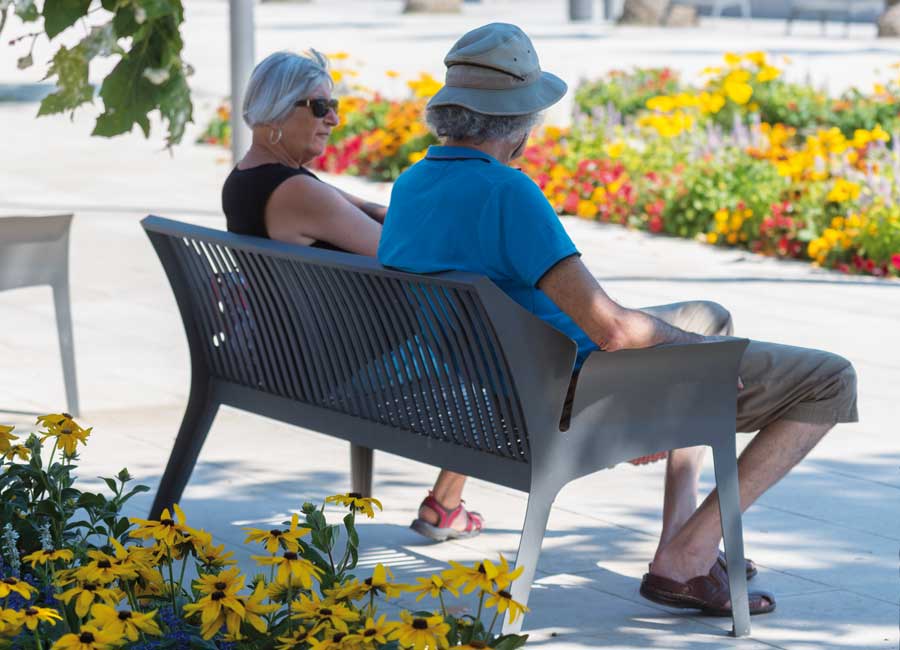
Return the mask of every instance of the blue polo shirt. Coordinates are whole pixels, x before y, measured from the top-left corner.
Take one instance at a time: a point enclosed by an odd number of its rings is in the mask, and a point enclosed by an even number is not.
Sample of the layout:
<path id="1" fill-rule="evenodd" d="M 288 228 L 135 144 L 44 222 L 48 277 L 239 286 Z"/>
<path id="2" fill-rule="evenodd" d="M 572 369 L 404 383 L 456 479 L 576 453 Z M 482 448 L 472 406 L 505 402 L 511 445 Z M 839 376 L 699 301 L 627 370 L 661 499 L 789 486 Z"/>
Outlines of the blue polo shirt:
<path id="1" fill-rule="evenodd" d="M 431 146 L 425 158 L 405 171 L 395 182 L 378 249 L 378 259 L 382 264 L 408 272 L 429 273 L 453 270 L 485 275 L 516 302 L 574 340 L 578 347 L 577 367 L 597 347 L 573 320 L 558 308 L 536 285 L 545 273 L 560 260 L 579 253 L 560 222 L 558 216 L 537 185 L 525 174 L 501 163 L 488 154 L 466 147 Z"/>

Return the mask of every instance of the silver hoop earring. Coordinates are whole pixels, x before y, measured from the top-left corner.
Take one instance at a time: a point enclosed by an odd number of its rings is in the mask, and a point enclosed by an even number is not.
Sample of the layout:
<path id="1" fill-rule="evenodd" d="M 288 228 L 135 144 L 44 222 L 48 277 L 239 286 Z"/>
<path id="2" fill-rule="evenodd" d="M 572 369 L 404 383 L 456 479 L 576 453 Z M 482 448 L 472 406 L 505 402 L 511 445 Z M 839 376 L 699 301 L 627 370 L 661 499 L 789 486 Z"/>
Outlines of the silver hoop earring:
<path id="1" fill-rule="evenodd" d="M 279 143 L 282 139 L 283 133 L 281 128 L 277 128 L 277 134 L 275 136 L 276 129 L 270 129 L 268 140 L 271 145 L 275 145 Z"/>

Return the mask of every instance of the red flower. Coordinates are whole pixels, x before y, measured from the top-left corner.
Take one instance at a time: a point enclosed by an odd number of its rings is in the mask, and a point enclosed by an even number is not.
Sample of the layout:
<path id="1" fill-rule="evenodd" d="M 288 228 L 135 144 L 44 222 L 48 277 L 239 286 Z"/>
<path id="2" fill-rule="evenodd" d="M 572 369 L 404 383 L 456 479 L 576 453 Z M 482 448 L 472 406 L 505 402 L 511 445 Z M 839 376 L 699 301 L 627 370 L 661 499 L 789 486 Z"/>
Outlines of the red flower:
<path id="1" fill-rule="evenodd" d="M 648 223 L 649 230 L 654 233 L 658 233 L 662 231 L 664 226 L 662 218 L 658 214 L 651 217 Z"/>
<path id="2" fill-rule="evenodd" d="M 896 269 L 900 270 L 900 253 L 896 253 L 891 256 L 891 263 Z"/>
<path id="3" fill-rule="evenodd" d="M 579 195 L 574 191 L 569 193 L 564 202 L 562 207 L 564 212 L 571 214 L 576 214 L 579 200 Z"/>

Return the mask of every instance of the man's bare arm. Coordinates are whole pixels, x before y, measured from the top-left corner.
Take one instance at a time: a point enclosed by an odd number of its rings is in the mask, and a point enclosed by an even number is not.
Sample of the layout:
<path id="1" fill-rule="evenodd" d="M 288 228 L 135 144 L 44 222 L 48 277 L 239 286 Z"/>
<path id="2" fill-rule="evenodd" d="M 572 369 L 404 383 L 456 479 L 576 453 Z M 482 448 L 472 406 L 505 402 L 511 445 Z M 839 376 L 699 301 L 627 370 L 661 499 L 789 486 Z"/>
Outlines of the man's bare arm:
<path id="1" fill-rule="evenodd" d="M 538 286 L 561 310 L 571 317 L 600 348 L 607 351 L 637 348 L 645 348 L 667 343 L 701 343 L 705 337 L 684 331 L 641 311 L 623 307 L 610 298 L 591 274 L 578 256 L 573 255 L 557 263 L 539 281 Z"/>

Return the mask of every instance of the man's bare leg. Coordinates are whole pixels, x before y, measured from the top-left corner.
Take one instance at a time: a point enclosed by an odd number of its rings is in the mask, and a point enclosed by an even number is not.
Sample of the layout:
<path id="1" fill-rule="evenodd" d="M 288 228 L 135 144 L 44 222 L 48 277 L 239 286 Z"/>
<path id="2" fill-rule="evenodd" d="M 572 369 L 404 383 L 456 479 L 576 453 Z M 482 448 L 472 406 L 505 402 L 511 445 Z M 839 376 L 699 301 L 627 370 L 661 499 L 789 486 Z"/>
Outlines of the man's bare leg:
<path id="1" fill-rule="evenodd" d="M 432 490 L 432 495 L 437 502 L 449 510 L 455 509 L 460 503 L 464 486 L 467 476 L 446 470 L 441 470 Z M 423 520 L 433 525 L 439 522 L 438 513 L 424 505 L 419 508 L 418 517 Z M 466 516 L 459 516 L 452 522 L 452 527 L 459 530 L 464 530 L 467 524 Z"/>
<path id="2" fill-rule="evenodd" d="M 684 525 L 697 508 L 698 488 L 699 477 L 706 448 L 701 446 L 672 450 L 668 457 L 666 471 L 662 530 L 657 550 L 667 546 L 673 538 Z"/>
<path id="3" fill-rule="evenodd" d="M 741 510 L 745 511 L 760 495 L 777 482 L 809 453 L 833 426 L 782 420 L 769 424 L 757 434 L 741 455 L 738 462 Z M 721 535 L 721 528 L 717 493 L 714 489 L 667 544 L 657 550 L 652 566 L 652 573 L 681 582 L 709 573 L 716 559 Z"/>

